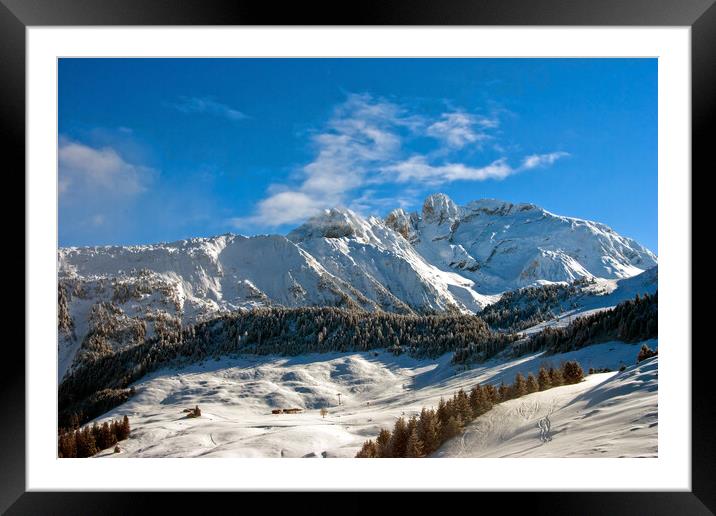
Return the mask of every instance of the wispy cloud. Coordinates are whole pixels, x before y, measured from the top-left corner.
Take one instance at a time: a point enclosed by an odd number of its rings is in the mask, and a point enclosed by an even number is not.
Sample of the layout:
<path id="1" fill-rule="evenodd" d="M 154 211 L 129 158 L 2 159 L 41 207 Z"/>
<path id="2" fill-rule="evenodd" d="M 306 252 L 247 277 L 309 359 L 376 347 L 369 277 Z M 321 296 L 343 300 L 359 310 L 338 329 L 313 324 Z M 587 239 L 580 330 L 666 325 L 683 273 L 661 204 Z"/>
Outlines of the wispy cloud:
<path id="1" fill-rule="evenodd" d="M 178 101 L 170 105 L 174 108 L 184 113 L 195 113 L 206 114 L 223 117 L 233 121 L 243 120 L 249 118 L 246 114 L 232 107 L 217 101 L 211 97 L 180 97 Z"/>
<path id="2" fill-rule="evenodd" d="M 430 165 L 425 156 L 413 156 L 407 160 L 387 166 L 382 169 L 384 176 L 383 180 L 388 182 L 405 183 L 412 181 L 423 181 L 435 185 L 458 180 L 477 181 L 483 181 L 489 179 L 503 179 L 516 171 L 508 165 L 506 158 L 501 158 L 483 167 L 472 167 L 459 163 L 450 163 L 439 165 Z"/>
<path id="3" fill-rule="evenodd" d="M 389 165 L 382 169 L 384 176 L 383 181 L 401 183 L 407 183 L 413 181 L 427 182 L 431 185 L 438 185 L 459 180 L 470 181 L 501 180 L 520 172 L 542 166 L 550 165 L 560 158 L 568 156 L 567 152 L 556 152 L 542 155 L 531 155 L 524 158 L 521 165 L 517 167 L 510 166 L 506 157 L 500 158 L 482 167 L 474 167 L 459 163 L 451 163 L 436 165 L 430 164 L 425 156 L 420 155 L 414 156 L 404 161 Z"/>
<path id="4" fill-rule="evenodd" d="M 456 111 L 442 114 L 440 119 L 427 127 L 426 134 L 443 142 L 450 147 L 454 149 L 459 149 L 469 144 L 477 144 L 491 137 L 485 130 L 495 128 L 499 125 L 498 119 L 481 117 L 462 111 Z"/>
<path id="5" fill-rule="evenodd" d="M 241 230 L 258 226 L 271 227 L 300 222 L 325 208 L 337 206 L 348 206 L 359 211 L 382 209 L 390 202 L 392 206 L 409 204 L 417 194 L 416 185 L 433 186 L 456 181 L 501 180 L 519 172 L 549 165 L 568 154 L 561 152 L 525 156 L 516 167 L 504 156 L 479 166 L 465 164 L 451 154 L 470 145 L 478 147 L 485 140 L 493 138 L 489 131 L 500 126 L 497 118 L 481 117 L 461 110 L 453 110 L 430 120 L 410 112 L 407 108 L 385 99 L 365 94 L 350 94 L 344 103 L 337 106 L 321 131 L 313 134 L 311 142 L 315 150 L 315 159 L 296 171 L 293 184 L 274 184 L 268 189 L 266 197 L 257 203 L 252 215 L 230 219 L 228 223 Z M 406 156 L 405 143 L 416 136 L 434 138 L 443 143 L 443 151 Z M 400 185 L 401 191 L 411 190 L 409 195 L 381 194 L 375 188 L 391 184 Z"/>
<path id="6" fill-rule="evenodd" d="M 523 160 L 522 165 L 523 169 L 527 170 L 543 166 L 549 166 L 559 159 L 570 155 L 566 152 L 554 152 L 552 153 L 526 156 Z"/>

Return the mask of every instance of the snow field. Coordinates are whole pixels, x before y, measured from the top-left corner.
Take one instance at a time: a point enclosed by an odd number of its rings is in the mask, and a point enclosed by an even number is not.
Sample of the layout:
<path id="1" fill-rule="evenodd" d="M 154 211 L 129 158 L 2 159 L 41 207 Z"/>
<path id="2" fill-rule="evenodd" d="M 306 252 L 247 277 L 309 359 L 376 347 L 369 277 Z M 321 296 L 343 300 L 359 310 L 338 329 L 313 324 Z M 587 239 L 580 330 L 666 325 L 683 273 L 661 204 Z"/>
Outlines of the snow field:
<path id="1" fill-rule="evenodd" d="M 566 360 L 577 359 L 586 371 L 591 367 L 616 369 L 634 364 L 640 345 L 610 342 L 559 355 L 530 354 L 516 359 L 497 358 L 469 369 L 450 364 L 450 353 L 434 360 L 397 356 L 384 352 L 312 354 L 295 357 L 237 357 L 191 365 L 178 370 L 164 369 L 151 374 L 135 384 L 137 393 L 132 399 L 101 417 L 97 421 L 129 415 L 132 431 L 130 438 L 120 444 L 121 454 L 106 450 L 99 456 L 115 457 L 353 457 L 366 439 L 375 438 L 381 428 L 392 428 L 396 417 L 418 414 L 422 407 L 435 407 L 441 397 L 451 396 L 458 388 L 470 389 L 476 382 L 511 383 L 516 373 L 536 373 L 541 365 L 557 365 Z M 507 456 L 533 453 L 537 456 L 592 456 L 599 454 L 652 455 L 656 453 L 656 360 L 651 360 L 653 379 L 647 379 L 645 368 L 589 376 L 582 384 L 557 388 L 504 403 L 482 418 L 495 416 L 490 428 L 515 428 L 514 437 L 495 441 L 492 433 L 469 427 L 466 439 L 478 439 L 460 452 L 481 456 Z M 530 453 L 527 442 L 540 445 L 535 418 L 543 417 L 544 406 L 552 410 L 554 440 Z M 616 434 L 614 447 L 596 444 L 577 446 L 582 434 L 590 437 L 607 436 L 606 427 Z M 188 420 L 182 409 L 200 406 L 202 417 Z M 448 442 L 439 452 L 451 457 L 459 453 Z M 271 414 L 277 409 L 301 408 L 298 414 Z M 526 420 L 522 404 L 529 403 L 537 402 Z M 591 401 L 595 412 L 580 421 Z M 324 419 L 319 412 L 323 406 L 329 411 Z M 650 348 L 656 347 L 656 341 L 649 341 Z M 640 429 L 624 436 L 633 427 Z"/>

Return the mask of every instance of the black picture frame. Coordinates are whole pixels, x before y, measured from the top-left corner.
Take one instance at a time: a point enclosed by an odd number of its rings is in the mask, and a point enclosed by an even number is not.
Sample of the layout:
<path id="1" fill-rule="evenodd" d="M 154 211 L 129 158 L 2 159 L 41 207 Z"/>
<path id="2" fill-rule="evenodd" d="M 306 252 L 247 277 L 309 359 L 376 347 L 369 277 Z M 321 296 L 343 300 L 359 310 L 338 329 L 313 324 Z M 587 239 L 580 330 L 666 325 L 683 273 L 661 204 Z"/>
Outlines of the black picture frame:
<path id="1" fill-rule="evenodd" d="M 97 25 L 462 25 L 691 26 L 692 62 L 692 179 L 698 169 L 704 176 L 713 169 L 709 135 L 713 133 L 716 95 L 716 0 L 458 0 L 438 2 L 427 0 L 344 3 L 284 3 L 279 7 L 266 2 L 189 0 L 0 0 L 0 117 L 6 157 L 11 157 L 16 170 L 25 170 L 25 29 L 30 26 Z M 693 349 L 692 373 L 692 488 L 691 492 L 495 493 L 479 493 L 483 510 L 497 503 L 507 511 L 527 505 L 531 513 L 570 514 L 713 514 L 716 510 L 716 437 L 713 431 L 716 410 L 711 397 L 709 361 L 701 359 L 703 350 Z M 1 379 L 0 402 L 5 415 L 0 426 L 0 511 L 10 514 L 128 514 L 150 508 L 149 502 L 160 501 L 163 511 L 187 512 L 194 505 L 204 505 L 205 500 L 185 493 L 115 493 L 25 492 L 25 367 L 24 349 L 17 345 L 8 351 Z M 342 505 L 354 511 L 372 502 L 372 497 L 343 498 Z M 414 493 L 400 501 L 407 504 L 422 504 L 423 496 Z M 212 505 L 223 502 L 228 495 L 213 493 Z M 244 511 L 256 500 L 246 500 L 247 493 L 242 493 Z M 294 493 L 291 502 L 300 504 L 305 495 Z M 319 504 L 311 504 L 312 509 L 321 510 Z M 33 273 L 25 267 L 25 277 Z"/>

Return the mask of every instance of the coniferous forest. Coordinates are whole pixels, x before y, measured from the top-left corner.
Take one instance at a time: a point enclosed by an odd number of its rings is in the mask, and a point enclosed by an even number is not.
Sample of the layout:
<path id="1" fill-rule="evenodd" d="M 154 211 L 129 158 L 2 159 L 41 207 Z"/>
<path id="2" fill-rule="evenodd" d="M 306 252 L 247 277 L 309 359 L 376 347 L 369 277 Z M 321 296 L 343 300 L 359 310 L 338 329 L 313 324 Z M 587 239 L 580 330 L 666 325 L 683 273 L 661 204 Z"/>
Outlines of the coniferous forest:
<path id="1" fill-rule="evenodd" d="M 493 329 L 511 332 L 517 332 L 553 318 L 561 313 L 564 308 L 576 308 L 573 300 L 568 306 L 564 306 L 569 300 L 581 292 L 584 287 L 594 283 L 594 279 L 583 278 L 568 284 L 551 284 L 527 287 L 518 290 L 505 292 L 497 302 L 489 305 L 480 313 L 480 317 Z"/>
<path id="2" fill-rule="evenodd" d="M 565 328 L 548 328 L 530 338 L 529 347 L 536 350 L 545 349 L 552 353 L 560 353 L 611 340 L 619 340 L 625 342 L 637 342 L 658 337 L 658 292 L 653 294 L 637 295 L 635 299 L 622 302 L 613 309 L 596 313 L 586 317 L 577 318 Z"/>
<path id="3" fill-rule="evenodd" d="M 116 446 L 119 442 L 128 438 L 131 430 L 128 417 L 126 415 L 121 419 L 114 420 L 110 422 L 106 421 L 101 425 L 96 422 L 91 426 L 80 427 L 76 417 L 70 422 L 71 426 L 67 428 L 60 428 L 58 442 L 58 458 L 83 458 L 90 457 L 103 450 Z M 117 446 L 115 452 L 120 451 Z"/>

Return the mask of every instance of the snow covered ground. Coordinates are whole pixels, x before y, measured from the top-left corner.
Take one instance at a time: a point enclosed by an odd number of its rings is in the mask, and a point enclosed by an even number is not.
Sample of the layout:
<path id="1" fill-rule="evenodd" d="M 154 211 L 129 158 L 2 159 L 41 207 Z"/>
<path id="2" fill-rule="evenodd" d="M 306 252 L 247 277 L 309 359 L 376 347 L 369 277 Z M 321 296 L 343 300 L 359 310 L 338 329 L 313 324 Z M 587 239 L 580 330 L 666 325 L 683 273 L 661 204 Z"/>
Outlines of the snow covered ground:
<path id="1" fill-rule="evenodd" d="M 500 404 L 470 424 L 462 435 L 451 440 L 434 453 L 434 457 L 658 457 L 658 408 L 657 403 L 658 357 L 653 357 L 620 373 L 606 373 L 589 375 L 584 382 L 532 394 Z M 540 424 L 548 418 L 550 430 L 546 439 L 540 439 Z"/>
<path id="2" fill-rule="evenodd" d="M 364 441 L 377 435 L 381 427 L 391 428 L 396 418 L 418 413 L 422 407 L 436 406 L 441 396 L 451 396 L 458 388 L 469 388 L 478 382 L 511 382 L 517 372 L 537 372 L 540 366 L 576 358 L 586 371 L 591 367 L 616 369 L 634 364 L 640 345 L 610 342 L 563 354 L 547 356 L 540 352 L 513 359 L 498 358 L 471 368 L 451 366 L 449 353 L 436 360 L 419 359 L 382 352 L 314 354 L 295 357 L 248 357 L 228 358 L 196 364 L 177 370 L 161 369 L 136 383 L 136 396 L 97 420 L 129 415 L 132 428 L 131 438 L 121 443 L 121 453 L 101 452 L 105 457 L 353 457 Z M 532 444 L 539 444 L 534 418 L 544 416 L 538 409 L 526 420 L 517 419 L 522 410 L 510 404 L 538 401 L 538 406 L 553 409 L 553 441 L 531 452 L 534 456 L 594 456 L 606 445 L 606 455 L 655 455 L 656 449 L 656 359 L 647 379 L 645 366 L 615 374 L 594 375 L 580 385 L 554 389 L 509 402 L 493 410 L 504 431 L 515 420 L 515 448 L 497 440 L 487 448 L 467 448 L 482 457 L 530 453 L 526 443 L 532 436 Z M 612 445 L 577 444 L 583 429 L 608 441 L 608 430 L 616 433 Z M 188 420 L 183 410 L 199 405 L 202 417 Z M 271 414 L 274 409 L 301 408 L 298 414 Z M 471 427 L 468 436 L 484 435 Z M 451 444 L 439 453 L 453 454 Z M 324 418 L 319 412 L 323 406 L 329 411 Z M 656 341 L 649 341 L 650 348 L 656 347 Z M 582 416 L 589 422 L 579 422 Z"/>

